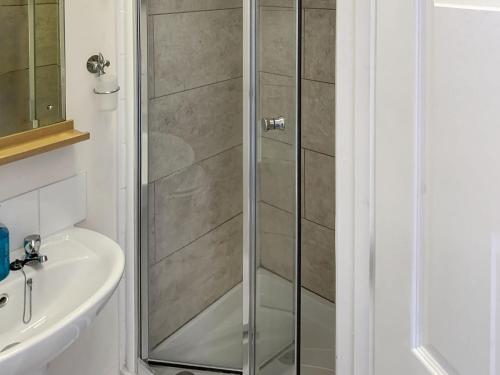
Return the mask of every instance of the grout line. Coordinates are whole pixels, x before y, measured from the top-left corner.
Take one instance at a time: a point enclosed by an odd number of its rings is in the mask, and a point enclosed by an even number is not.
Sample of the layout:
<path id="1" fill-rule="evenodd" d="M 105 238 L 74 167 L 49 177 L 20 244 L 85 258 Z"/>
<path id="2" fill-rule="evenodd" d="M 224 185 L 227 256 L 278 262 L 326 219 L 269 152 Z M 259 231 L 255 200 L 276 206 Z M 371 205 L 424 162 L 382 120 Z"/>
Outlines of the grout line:
<path id="1" fill-rule="evenodd" d="M 240 143 L 236 145 L 235 145 L 211 155 L 199 160 L 194 162 L 187 166 L 175 170 L 164 176 L 161 176 L 152 181 L 149 181 L 149 183 L 155 182 L 159 182 L 161 180 L 169 177 L 173 175 L 174 174 L 178 173 L 200 163 L 204 162 L 210 159 L 237 148 L 242 146 L 244 144 Z"/>
<path id="2" fill-rule="evenodd" d="M 293 146 L 293 144 L 279 139 L 277 139 L 271 136 L 267 136 L 263 134 L 262 133 L 261 137 L 267 140 L 271 140 L 285 145 L 292 146 Z"/>
<path id="3" fill-rule="evenodd" d="M 309 81 L 319 83 L 327 84 L 331 85 L 335 85 L 335 82 L 325 81 L 319 80 L 303 77 L 300 78 L 305 81 Z"/>
<path id="4" fill-rule="evenodd" d="M 293 77 L 294 76 L 279 73 L 271 72 L 263 70 L 260 70 L 258 71 L 259 75 L 259 80 L 260 78 L 260 73 L 268 74 L 271 75 L 275 75 L 281 77 L 288 78 L 292 79 Z"/>
<path id="5" fill-rule="evenodd" d="M 267 139 L 265 140 L 270 140 L 282 144 L 290 146 L 293 146 L 293 144 L 270 136 L 262 135 L 261 136 L 261 137 Z M 312 152 L 333 158 L 335 158 L 335 155 L 331 155 L 311 148 L 305 147 L 302 146 L 301 148 L 306 151 Z"/>
<path id="6" fill-rule="evenodd" d="M 236 218 L 241 215 L 242 215 L 243 211 L 239 211 L 236 215 L 233 216 L 221 223 L 212 228 L 206 232 L 205 232 L 185 245 L 184 245 L 178 249 L 161 258 L 154 263 L 149 265 L 149 269 L 150 268 L 158 264 L 167 258 L 179 252 L 194 243 L 201 239 L 203 237 L 209 234 L 223 226 L 225 224 Z M 156 244 L 156 240 L 155 243 L 155 248 L 157 247 Z M 155 222 L 156 224 L 156 219 Z"/>
<path id="7" fill-rule="evenodd" d="M 293 212 L 291 212 L 285 209 L 279 207 L 264 200 L 260 200 L 260 203 L 264 204 L 272 208 L 276 209 L 280 211 L 288 214 L 293 215 Z M 325 229 L 335 231 L 335 229 L 322 224 L 310 219 L 303 216 L 300 218 L 309 222 L 317 225 Z"/>
<path id="8" fill-rule="evenodd" d="M 261 11 L 267 11 L 280 12 L 278 11 L 285 12 L 293 12 L 295 11 L 295 7 L 286 7 L 274 6 L 270 6 L 262 5 L 264 6 L 260 6 L 259 9 Z"/>
<path id="9" fill-rule="evenodd" d="M 313 290 L 308 287 L 304 286 L 303 280 L 301 280 L 301 288 L 302 288 L 313 294 L 318 297 L 330 303 L 336 304 L 334 298 L 332 301 L 331 299 L 320 294 L 320 293 Z M 335 294 L 335 287 L 334 289 L 334 296 Z"/>
<path id="10" fill-rule="evenodd" d="M 324 7 L 325 8 L 319 7 L 302 7 L 302 10 L 323 10 L 332 11 L 336 11 L 336 8 L 332 8 Z"/>
<path id="11" fill-rule="evenodd" d="M 287 210 L 270 203 L 266 201 L 261 199 L 260 202 L 268 206 L 276 209 L 281 211 L 282 212 L 293 215 L 293 212 Z"/>
<path id="12" fill-rule="evenodd" d="M 328 230 L 336 232 L 335 231 L 335 229 L 327 226 L 325 225 L 312 220 L 305 217 L 302 217 L 302 219 L 309 222 L 319 226 L 323 228 Z"/>
<path id="13" fill-rule="evenodd" d="M 22 68 L 13 70 L 7 71 L 3 73 L 0 73 L 0 78 L 4 76 L 5 75 L 16 73 L 23 72 L 29 72 L 29 68 L 27 66 L 26 68 Z"/>
<path id="14" fill-rule="evenodd" d="M 156 13 L 148 13 L 148 16 L 158 16 L 176 14 L 200 13 L 203 12 L 224 11 L 227 10 L 244 9 L 242 8 L 244 7 L 240 6 L 238 7 L 218 8 L 210 9 L 206 9 L 179 11 L 171 11 Z"/>
<path id="15" fill-rule="evenodd" d="M 225 83 L 229 81 L 244 78 L 242 77 L 244 76 L 240 75 L 239 76 L 233 77 L 218 81 L 212 82 L 199 86 L 197 86 L 183 90 L 157 96 L 148 99 L 151 101 L 164 98 L 168 96 L 175 95 L 181 93 L 206 87 L 219 84 Z"/>
<path id="16" fill-rule="evenodd" d="M 312 152 L 333 158 L 335 158 L 335 155 L 325 154 L 327 153 L 322 152 L 306 147 L 301 147 L 305 150 L 309 152 Z"/>

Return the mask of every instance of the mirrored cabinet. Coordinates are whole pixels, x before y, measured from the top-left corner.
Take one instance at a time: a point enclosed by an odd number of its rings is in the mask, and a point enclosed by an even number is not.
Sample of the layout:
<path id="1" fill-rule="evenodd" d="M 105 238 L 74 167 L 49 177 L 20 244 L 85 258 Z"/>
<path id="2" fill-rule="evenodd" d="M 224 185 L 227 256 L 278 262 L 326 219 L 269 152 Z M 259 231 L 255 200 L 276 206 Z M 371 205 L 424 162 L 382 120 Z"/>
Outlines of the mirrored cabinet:
<path id="1" fill-rule="evenodd" d="M 79 132 L 73 129 L 73 122 L 66 121 L 65 102 L 64 15 L 64 0 L 0 0 L 0 165 L 12 161 L 58 147 L 57 143 L 65 145 L 89 138 L 88 134 Z M 23 155 L 12 155 L 21 150 Z M 58 137 L 54 138 L 55 133 Z"/>

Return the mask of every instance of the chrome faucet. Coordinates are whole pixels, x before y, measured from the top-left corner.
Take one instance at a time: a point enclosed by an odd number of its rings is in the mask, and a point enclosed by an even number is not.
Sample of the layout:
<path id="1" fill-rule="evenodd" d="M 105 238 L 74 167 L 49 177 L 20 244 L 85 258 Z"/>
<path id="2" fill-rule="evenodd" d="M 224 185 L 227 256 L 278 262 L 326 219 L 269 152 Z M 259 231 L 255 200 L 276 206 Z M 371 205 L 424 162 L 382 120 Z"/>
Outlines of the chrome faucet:
<path id="1" fill-rule="evenodd" d="M 35 235 L 30 235 L 24 238 L 24 245 L 25 255 L 24 259 L 18 259 L 12 262 L 10 266 L 11 270 L 17 270 L 21 269 L 26 265 L 32 263 L 38 263 L 40 264 L 48 261 L 48 257 L 39 253 L 41 245 L 41 237 L 37 234 L 33 234 Z"/>
<path id="2" fill-rule="evenodd" d="M 34 234 L 36 235 L 31 235 L 24 238 L 25 264 L 32 262 L 45 263 L 48 259 L 48 257 L 39 253 L 41 245 L 41 239 L 40 235 Z"/>

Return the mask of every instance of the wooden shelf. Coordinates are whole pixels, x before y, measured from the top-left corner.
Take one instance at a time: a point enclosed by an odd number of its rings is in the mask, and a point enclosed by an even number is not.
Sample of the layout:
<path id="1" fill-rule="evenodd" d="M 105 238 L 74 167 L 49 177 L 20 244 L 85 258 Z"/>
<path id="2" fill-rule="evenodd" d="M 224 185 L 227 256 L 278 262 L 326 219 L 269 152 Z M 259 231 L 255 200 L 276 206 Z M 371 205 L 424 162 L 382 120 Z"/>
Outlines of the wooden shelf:
<path id="1" fill-rule="evenodd" d="M 56 149 L 87 140 L 91 137 L 88 132 L 82 132 L 74 129 L 74 124 L 71 119 L 66 121 L 20 133 L 0 138 L 0 165 L 2 165 Z"/>

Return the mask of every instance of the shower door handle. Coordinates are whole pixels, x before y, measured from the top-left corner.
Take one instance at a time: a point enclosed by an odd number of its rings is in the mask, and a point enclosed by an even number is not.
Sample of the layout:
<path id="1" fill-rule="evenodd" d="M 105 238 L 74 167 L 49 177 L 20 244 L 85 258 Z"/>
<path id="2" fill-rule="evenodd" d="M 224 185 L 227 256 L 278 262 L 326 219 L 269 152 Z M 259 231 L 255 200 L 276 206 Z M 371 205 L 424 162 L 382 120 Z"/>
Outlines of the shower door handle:
<path id="1" fill-rule="evenodd" d="M 281 117 L 273 118 L 263 118 L 261 121 L 263 129 L 266 132 L 272 130 L 285 130 L 286 123 L 286 119 L 284 117 L 280 116 Z"/>

